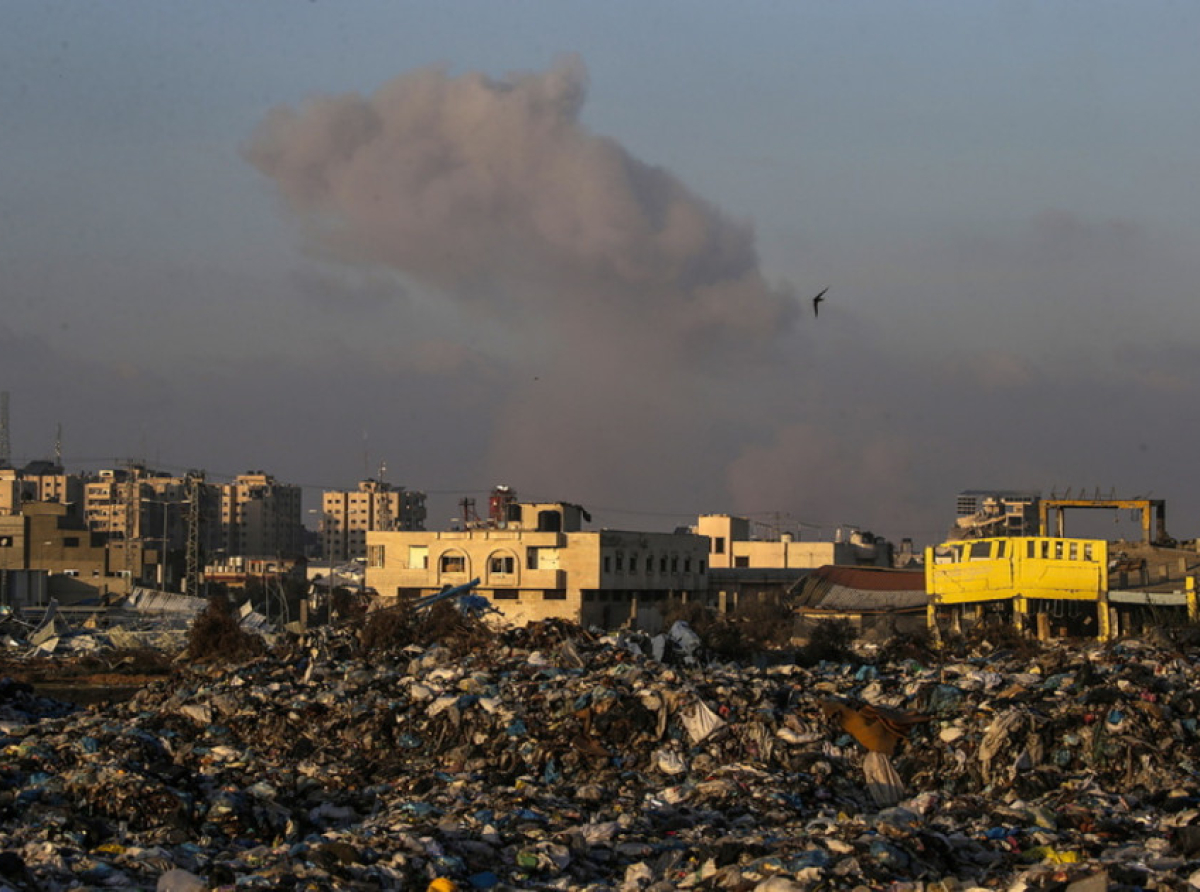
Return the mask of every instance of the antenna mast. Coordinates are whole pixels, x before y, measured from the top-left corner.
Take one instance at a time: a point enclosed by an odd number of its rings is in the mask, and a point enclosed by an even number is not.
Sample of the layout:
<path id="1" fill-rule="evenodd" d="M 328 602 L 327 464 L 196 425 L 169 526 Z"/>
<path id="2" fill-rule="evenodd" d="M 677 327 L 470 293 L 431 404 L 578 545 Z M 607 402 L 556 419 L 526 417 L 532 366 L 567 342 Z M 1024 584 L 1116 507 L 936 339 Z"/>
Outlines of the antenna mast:
<path id="1" fill-rule="evenodd" d="M 391 493 L 385 482 L 386 462 L 381 461 L 379 469 L 379 479 L 378 494 L 379 498 L 378 527 L 381 531 L 392 531 Z"/>
<path id="2" fill-rule="evenodd" d="M 6 467 L 10 465 L 11 456 L 9 432 L 9 391 L 0 391 L 0 467 Z"/>

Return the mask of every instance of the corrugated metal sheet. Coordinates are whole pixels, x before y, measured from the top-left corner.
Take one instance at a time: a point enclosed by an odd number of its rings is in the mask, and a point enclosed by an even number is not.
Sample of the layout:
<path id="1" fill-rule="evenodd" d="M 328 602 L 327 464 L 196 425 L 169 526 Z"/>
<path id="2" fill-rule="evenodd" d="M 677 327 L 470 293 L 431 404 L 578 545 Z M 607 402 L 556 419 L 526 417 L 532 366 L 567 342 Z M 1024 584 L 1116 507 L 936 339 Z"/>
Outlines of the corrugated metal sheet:
<path id="1" fill-rule="evenodd" d="M 834 611 L 844 613 L 870 613 L 923 610 L 928 604 L 924 571 L 831 566 L 816 569 L 806 580 L 799 598 L 801 611 Z"/>

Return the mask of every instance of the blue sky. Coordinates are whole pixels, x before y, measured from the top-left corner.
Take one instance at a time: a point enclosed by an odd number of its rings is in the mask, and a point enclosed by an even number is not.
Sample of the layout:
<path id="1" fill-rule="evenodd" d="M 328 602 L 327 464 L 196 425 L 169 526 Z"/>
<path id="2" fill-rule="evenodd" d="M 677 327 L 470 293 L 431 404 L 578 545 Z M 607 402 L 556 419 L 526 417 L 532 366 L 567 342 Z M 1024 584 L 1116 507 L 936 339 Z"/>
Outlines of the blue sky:
<path id="1" fill-rule="evenodd" d="M 1198 432 L 1200 215 L 1190 189 L 1200 176 L 1198 10 L 1185 3 L 317 3 L 4 3 L 0 45 L 0 383 L 9 393 L 13 459 L 48 457 L 60 422 L 67 467 L 90 470 L 129 458 L 227 476 L 256 467 L 316 490 L 348 486 L 386 461 L 390 481 L 433 492 L 434 525 L 454 514 L 454 499 L 506 482 L 524 496 L 582 502 L 604 526 L 668 528 L 700 511 L 779 515 L 827 533 L 840 523 L 931 543 L 949 526 L 953 495 L 962 488 L 1072 489 L 1167 498 L 1170 532 L 1190 539 L 1200 528 L 1200 486 L 1189 472 Z M 471 175 L 436 181 L 455 195 L 454 213 L 369 215 L 339 192 L 300 207 L 283 172 L 252 156 L 274 109 L 304 116 L 317 95 L 391 122 L 369 168 L 344 170 L 347 183 L 376 178 L 398 206 L 429 199 L 407 152 L 429 138 L 411 104 L 421 71 L 441 92 L 445 120 L 472 120 L 435 143 Z M 547 144 L 511 130 L 504 95 L 552 89 L 564 77 L 580 95 Z M 694 243 L 653 226 L 661 195 L 709 237 Z M 272 147 L 313 161 L 298 129 L 271 133 Z M 462 208 L 522 205 L 474 225 Z M 697 292 L 685 279 L 703 266 L 717 287 Z M 829 285 L 828 299 L 814 320 L 807 298 Z M 704 327 L 681 322 L 693 306 L 708 307 Z M 524 176 L 483 187 L 493 167 Z"/>

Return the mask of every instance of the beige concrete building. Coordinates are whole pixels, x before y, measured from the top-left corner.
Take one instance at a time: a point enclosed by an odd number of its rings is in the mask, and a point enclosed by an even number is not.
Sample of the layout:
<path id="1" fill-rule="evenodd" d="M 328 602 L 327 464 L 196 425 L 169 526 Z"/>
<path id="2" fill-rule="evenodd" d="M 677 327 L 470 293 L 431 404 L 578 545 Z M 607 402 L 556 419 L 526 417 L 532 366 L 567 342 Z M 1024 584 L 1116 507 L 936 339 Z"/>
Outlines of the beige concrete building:
<path id="1" fill-rule="evenodd" d="M 323 493 L 321 530 L 323 554 L 326 560 L 342 562 L 367 556 L 367 533 L 375 531 L 406 531 L 423 530 L 426 516 L 425 493 L 392 486 L 384 481 L 369 479 L 359 482 L 357 491 L 327 491 Z"/>
<path id="2" fill-rule="evenodd" d="M 33 461 L 23 468 L 0 468 L 0 515 L 19 515 L 25 502 L 54 502 L 66 505 L 73 514 L 82 512 L 84 493 L 84 482 L 79 476 L 66 473 L 64 469 L 52 461 Z"/>
<path id="3" fill-rule="evenodd" d="M 45 570 L 48 574 L 48 595 L 66 603 L 113 594 L 126 595 L 133 585 L 152 581 L 159 553 L 134 540 L 126 552 L 124 540 L 105 544 L 105 536 L 91 532 L 80 519 L 70 514 L 64 504 L 52 502 L 30 502 L 25 504 L 20 515 L 0 517 L 0 570 Z"/>
<path id="4" fill-rule="evenodd" d="M 507 506 L 503 528 L 482 526 L 450 531 L 368 532 L 367 584 L 385 599 L 420 597 L 479 579 L 475 593 L 487 597 L 508 623 L 518 624 L 557 617 L 607 629 L 627 625 L 653 632 L 660 631 L 670 600 L 703 597 L 707 589 L 708 540 L 692 533 L 655 533 L 605 530 L 582 531 L 583 509 L 563 503 L 517 503 Z"/>
<path id="5" fill-rule="evenodd" d="M 891 566 L 892 548 L 886 541 L 856 530 L 840 531 L 833 541 L 801 540 L 798 533 L 757 528 L 746 518 L 722 514 L 699 516 L 694 532 L 707 538 L 710 543 L 709 603 L 721 612 L 733 612 L 749 598 L 761 601 L 777 600 L 796 593 L 805 576 L 818 568 L 829 566 Z"/>
<path id="6" fill-rule="evenodd" d="M 750 520 L 723 514 L 701 515 L 694 529 L 697 534 L 708 537 L 711 543 L 710 566 L 715 569 L 730 568 L 812 569 L 828 565 L 869 566 L 891 566 L 891 549 L 888 543 L 869 534 L 853 529 L 840 534 L 832 541 L 802 541 L 794 534 L 785 532 L 764 538 L 752 538 Z"/>
<path id="7" fill-rule="evenodd" d="M 19 470 L 12 468 L 0 468 L 0 516 L 6 516 L 19 515 L 24 502 L 32 500 L 30 489 L 23 479 Z"/>
<path id="8" fill-rule="evenodd" d="M 220 485 L 220 531 L 226 556 L 269 557 L 297 557 L 303 554 L 301 487 L 278 483 L 273 477 L 259 470 L 237 476 L 232 483 Z"/>
<path id="9" fill-rule="evenodd" d="M 187 477 L 166 474 L 133 464 L 129 468 L 101 470 L 87 481 L 84 490 L 84 516 L 89 528 L 94 532 L 106 534 L 111 540 L 148 540 L 155 548 L 165 542 L 168 550 L 179 551 L 185 547 L 187 533 L 188 497 Z M 214 519 L 219 509 L 218 490 L 210 484 L 200 484 L 199 489 L 202 517 Z M 200 545 L 203 550 L 210 551 L 220 547 L 215 524 L 202 525 Z"/>

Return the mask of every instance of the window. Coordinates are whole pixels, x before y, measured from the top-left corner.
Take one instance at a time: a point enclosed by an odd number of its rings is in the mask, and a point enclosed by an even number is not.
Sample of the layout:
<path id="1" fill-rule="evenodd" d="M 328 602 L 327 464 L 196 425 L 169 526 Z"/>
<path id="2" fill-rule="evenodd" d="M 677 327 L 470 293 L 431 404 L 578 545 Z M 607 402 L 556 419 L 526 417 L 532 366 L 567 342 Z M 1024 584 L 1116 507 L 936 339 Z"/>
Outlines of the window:
<path id="1" fill-rule="evenodd" d="M 706 573 L 706 563 L 704 560 L 700 560 L 698 564 L 698 572 L 702 574 Z"/>
<path id="2" fill-rule="evenodd" d="M 653 573 L 654 560 L 652 555 L 647 555 L 645 561 L 645 572 L 648 574 Z"/>
<path id="3" fill-rule="evenodd" d="M 624 571 L 624 556 L 622 553 L 618 553 L 615 558 L 615 563 L 616 571 L 619 573 Z"/>
<path id="4" fill-rule="evenodd" d="M 562 589 L 555 589 L 553 590 L 544 590 L 542 594 L 544 600 L 566 600 L 566 592 Z"/>
<path id="5" fill-rule="evenodd" d="M 497 590 L 493 592 L 493 600 L 519 600 L 519 591 L 515 589 L 505 589 L 503 590 Z"/>
<path id="6" fill-rule="evenodd" d="M 691 573 L 691 560 L 689 556 L 684 559 L 684 573 Z"/>
<path id="7" fill-rule="evenodd" d="M 721 554 L 725 554 L 725 537 L 716 537 L 714 540 L 714 553 Z"/>
<path id="8" fill-rule="evenodd" d="M 497 555 L 490 558 L 489 568 L 491 573 L 496 574 L 511 574 L 515 572 L 515 559 L 511 556 Z"/>
<path id="9" fill-rule="evenodd" d="M 13 536 L 0 536 L 0 547 L 13 547 Z"/>
<path id="10" fill-rule="evenodd" d="M 62 541 L 63 547 L 79 547 L 80 541 L 79 537 L 73 536 L 71 537 L 64 537 Z"/>
<path id="11" fill-rule="evenodd" d="M 368 547 L 368 566 L 375 568 L 380 568 L 385 566 L 385 546 L 381 545 L 372 545 Z"/>
<path id="12" fill-rule="evenodd" d="M 970 547 L 970 560 L 986 560 L 990 558 L 991 547 L 991 543 L 986 541 L 973 543 Z"/>
<path id="13" fill-rule="evenodd" d="M 538 549 L 534 547 L 528 547 L 526 553 L 527 566 L 529 570 L 534 570 L 538 569 Z"/>
<path id="14" fill-rule="evenodd" d="M 441 572 L 446 573 L 460 573 L 465 572 L 465 557 L 460 554 L 446 554 L 441 557 L 440 568 Z"/>
<path id="15" fill-rule="evenodd" d="M 611 557 L 606 555 L 603 559 L 603 569 L 605 573 L 611 572 Z"/>

